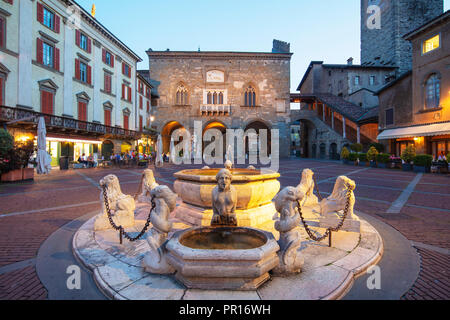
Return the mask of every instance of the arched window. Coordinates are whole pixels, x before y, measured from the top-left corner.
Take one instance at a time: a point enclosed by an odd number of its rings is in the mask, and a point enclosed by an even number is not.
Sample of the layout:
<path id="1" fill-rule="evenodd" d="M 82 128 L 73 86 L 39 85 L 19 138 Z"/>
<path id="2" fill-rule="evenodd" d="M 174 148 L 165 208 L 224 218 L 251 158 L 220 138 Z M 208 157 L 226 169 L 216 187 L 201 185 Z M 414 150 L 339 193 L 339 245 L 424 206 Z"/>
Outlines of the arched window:
<path id="1" fill-rule="evenodd" d="M 246 89 L 244 96 L 245 102 L 245 106 L 256 106 L 256 93 L 254 88 L 250 86 Z"/>
<path id="2" fill-rule="evenodd" d="M 224 104 L 224 97 L 222 92 L 220 92 L 219 95 L 219 103 L 220 105 Z"/>
<path id="3" fill-rule="evenodd" d="M 426 104 L 426 108 L 438 108 L 440 103 L 440 80 L 437 75 L 438 74 L 432 74 L 428 79 L 426 82 L 425 86 Z"/>
<path id="4" fill-rule="evenodd" d="M 180 84 L 177 89 L 176 94 L 176 105 L 187 105 L 188 103 L 188 92 L 184 85 L 182 84 Z"/>
<path id="5" fill-rule="evenodd" d="M 217 94 L 218 93 L 214 92 L 213 97 L 213 104 L 217 104 Z"/>
<path id="6" fill-rule="evenodd" d="M 212 96 L 211 92 L 208 92 L 207 95 L 207 104 L 212 104 Z"/>

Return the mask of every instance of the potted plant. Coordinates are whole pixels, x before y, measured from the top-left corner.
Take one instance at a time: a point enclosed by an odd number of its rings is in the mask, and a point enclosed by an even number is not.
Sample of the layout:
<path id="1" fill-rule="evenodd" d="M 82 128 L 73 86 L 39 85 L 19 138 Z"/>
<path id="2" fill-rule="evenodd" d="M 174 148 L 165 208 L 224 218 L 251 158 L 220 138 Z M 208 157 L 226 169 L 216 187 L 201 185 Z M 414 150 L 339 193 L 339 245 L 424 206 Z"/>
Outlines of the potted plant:
<path id="1" fill-rule="evenodd" d="M 367 160 L 368 162 L 367 154 L 365 153 L 358 153 L 359 165 L 360 166 L 367 166 Z"/>
<path id="2" fill-rule="evenodd" d="M 344 164 L 348 164 L 349 160 L 350 154 L 349 150 L 345 147 L 344 147 L 341 152 L 341 157 L 342 161 Z"/>
<path id="3" fill-rule="evenodd" d="M 378 168 L 386 168 L 388 167 L 388 163 L 391 161 L 391 157 L 389 154 L 383 153 L 379 153 L 377 156 L 377 164 Z"/>
<path id="4" fill-rule="evenodd" d="M 367 158 L 370 162 L 370 166 L 374 168 L 378 167 L 377 166 L 377 157 L 379 153 L 377 149 L 373 146 L 371 146 L 367 154 Z"/>
<path id="5" fill-rule="evenodd" d="M 433 159 L 434 158 L 430 155 L 423 154 L 421 155 L 416 155 L 413 160 L 414 166 L 413 168 L 415 173 L 416 172 L 430 173 Z"/>
<path id="6" fill-rule="evenodd" d="M 363 148 L 363 145 L 359 143 L 355 143 L 355 144 L 350 145 L 350 149 L 354 152 L 358 153 L 362 152 Z"/>
<path id="7" fill-rule="evenodd" d="M 411 145 L 406 147 L 401 156 L 402 161 L 403 161 L 402 167 L 403 171 L 412 171 L 413 169 L 412 160 L 413 162 L 415 155 L 416 157 L 415 147 Z"/>
<path id="8" fill-rule="evenodd" d="M 375 147 L 375 148 L 379 153 L 383 153 L 385 148 L 383 144 L 377 143 L 373 143 L 369 145 L 369 150 L 371 147 Z"/>
<path id="9" fill-rule="evenodd" d="M 352 153 L 354 152 L 350 153 L 349 158 L 349 160 L 348 158 L 350 164 L 357 165 L 358 155 L 357 153 Z"/>

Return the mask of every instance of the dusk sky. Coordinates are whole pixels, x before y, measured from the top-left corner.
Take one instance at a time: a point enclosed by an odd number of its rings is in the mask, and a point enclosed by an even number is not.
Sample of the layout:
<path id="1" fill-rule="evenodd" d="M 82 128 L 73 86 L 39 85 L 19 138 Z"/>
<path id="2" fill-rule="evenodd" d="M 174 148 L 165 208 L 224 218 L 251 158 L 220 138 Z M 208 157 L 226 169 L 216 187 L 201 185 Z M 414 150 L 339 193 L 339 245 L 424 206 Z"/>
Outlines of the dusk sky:
<path id="1" fill-rule="evenodd" d="M 273 38 L 289 42 L 294 55 L 291 62 L 291 89 L 294 93 L 311 60 L 322 60 L 327 63 L 345 63 L 349 57 L 354 57 L 354 63 L 360 63 L 360 0 L 333 1 L 329 0 L 312 1 L 308 0 L 282 0 L 275 2 L 271 0 L 231 0 L 225 1 L 203 0 L 188 1 L 184 0 L 134 0 L 130 1 L 104 0 L 78 0 L 77 2 L 90 12 L 93 2 L 96 6 L 96 18 L 144 60 L 138 64 L 138 69 L 148 69 L 148 59 L 144 51 L 150 48 L 154 50 L 195 51 L 199 48 L 203 51 L 232 51 L 271 52 Z M 445 11 L 450 8 L 450 0 L 444 0 Z"/>

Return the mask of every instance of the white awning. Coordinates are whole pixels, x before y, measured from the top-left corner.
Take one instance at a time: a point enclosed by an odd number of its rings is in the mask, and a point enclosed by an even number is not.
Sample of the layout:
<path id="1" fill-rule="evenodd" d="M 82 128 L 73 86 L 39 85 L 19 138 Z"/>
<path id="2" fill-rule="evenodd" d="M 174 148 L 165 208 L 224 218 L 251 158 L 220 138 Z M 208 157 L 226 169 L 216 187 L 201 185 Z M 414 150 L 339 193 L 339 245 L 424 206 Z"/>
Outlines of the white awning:
<path id="1" fill-rule="evenodd" d="M 408 138 L 429 136 L 446 135 L 450 134 L 450 122 L 445 123 L 441 123 L 419 126 L 409 127 L 393 129 L 389 129 L 382 132 L 377 138 L 379 140 L 393 139 L 400 138 Z"/>

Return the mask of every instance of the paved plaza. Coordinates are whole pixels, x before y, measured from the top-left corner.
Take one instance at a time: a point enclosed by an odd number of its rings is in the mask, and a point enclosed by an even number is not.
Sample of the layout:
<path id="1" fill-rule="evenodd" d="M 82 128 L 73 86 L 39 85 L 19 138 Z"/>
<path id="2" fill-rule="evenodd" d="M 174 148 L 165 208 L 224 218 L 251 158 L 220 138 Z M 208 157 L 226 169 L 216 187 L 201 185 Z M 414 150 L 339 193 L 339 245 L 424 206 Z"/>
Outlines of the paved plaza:
<path id="1" fill-rule="evenodd" d="M 449 229 L 450 225 L 450 176 L 424 174 L 344 165 L 339 162 L 311 160 L 288 159 L 280 161 L 281 187 L 296 186 L 299 182 L 302 169 L 309 168 L 315 172 L 320 191 L 324 197 L 331 193 L 336 178 L 343 174 L 356 181 L 356 210 L 392 227 L 409 240 L 420 258 L 420 273 L 413 286 L 403 295 L 402 299 L 450 299 L 449 262 L 448 250 L 450 241 Z M 46 239 L 65 225 L 83 216 L 100 210 L 98 181 L 107 174 L 114 174 L 118 176 L 124 193 L 134 195 L 138 190 L 142 169 L 112 169 L 54 170 L 48 176 L 36 176 L 35 181 L 12 184 L 0 184 L 0 299 L 44 299 L 51 298 L 36 272 L 36 263 L 39 250 Z M 174 173 L 180 170 L 197 166 L 180 166 L 166 165 L 162 168 L 149 167 L 154 170 L 157 182 L 173 188 Z"/>

